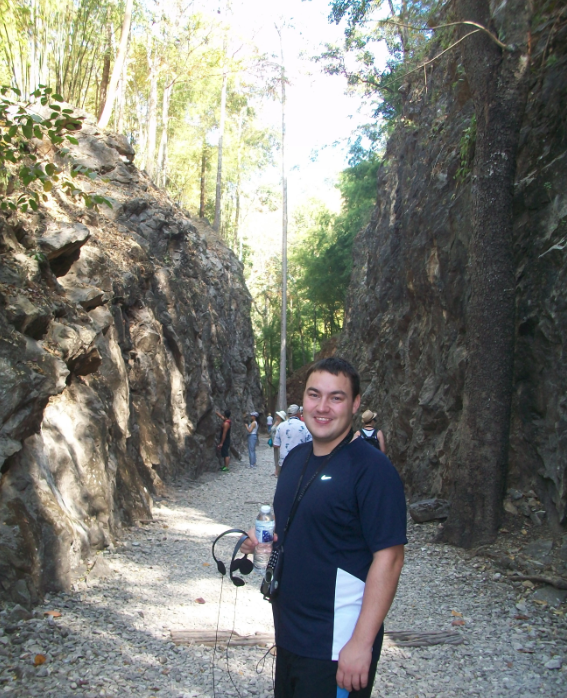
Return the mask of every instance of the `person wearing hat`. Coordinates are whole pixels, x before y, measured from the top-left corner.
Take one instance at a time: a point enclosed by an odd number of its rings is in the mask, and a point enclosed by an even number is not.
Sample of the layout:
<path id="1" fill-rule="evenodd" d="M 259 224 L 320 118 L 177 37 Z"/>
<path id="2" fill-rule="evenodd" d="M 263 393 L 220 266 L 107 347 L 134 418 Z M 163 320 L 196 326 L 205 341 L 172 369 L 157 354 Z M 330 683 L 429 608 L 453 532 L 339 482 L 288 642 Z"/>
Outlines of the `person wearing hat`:
<path id="1" fill-rule="evenodd" d="M 273 475 L 277 478 L 280 470 L 279 465 L 280 447 L 275 445 L 275 439 L 277 430 L 280 424 L 282 424 L 286 419 L 286 412 L 283 410 L 275 412 L 275 420 L 270 430 L 270 434 L 272 441 L 274 456 L 274 465 L 275 469 Z"/>
<path id="2" fill-rule="evenodd" d="M 246 427 L 248 434 L 249 468 L 256 468 L 256 449 L 258 437 L 258 423 L 257 419 L 259 416 L 258 412 L 253 411 L 250 414 L 251 419 L 250 424 L 246 424 Z"/>
<path id="3" fill-rule="evenodd" d="M 277 476 L 279 476 L 283 462 L 290 451 L 300 444 L 307 443 L 313 439 L 305 424 L 300 418 L 300 409 L 298 405 L 293 404 L 288 407 L 287 414 L 288 419 L 278 427 L 273 443 L 275 449 L 279 450 L 279 457 L 277 471 Z"/>
<path id="4" fill-rule="evenodd" d="M 375 424 L 377 413 L 370 411 L 372 410 L 367 410 L 361 415 L 362 425 L 363 423 L 362 429 L 355 433 L 355 438 L 361 437 L 376 448 L 385 453 L 385 441 L 383 433 L 381 430 L 376 429 Z"/>

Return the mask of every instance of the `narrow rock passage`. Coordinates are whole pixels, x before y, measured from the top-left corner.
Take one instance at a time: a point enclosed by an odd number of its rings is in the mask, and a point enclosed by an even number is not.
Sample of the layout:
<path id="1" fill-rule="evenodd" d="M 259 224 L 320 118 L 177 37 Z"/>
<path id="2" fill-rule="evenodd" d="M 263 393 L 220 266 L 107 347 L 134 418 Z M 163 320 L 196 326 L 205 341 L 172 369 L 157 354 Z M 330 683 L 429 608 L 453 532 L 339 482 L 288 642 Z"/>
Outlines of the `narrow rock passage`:
<path id="1" fill-rule="evenodd" d="M 178 482 L 169 487 L 154 509 L 154 520 L 125 533 L 115 550 L 101 556 L 86 582 L 78 582 L 74 593 L 49 597 L 28 621 L 23 610 L 4 610 L 0 615 L 0 693 L 23 697 L 115 696 L 188 698 L 238 696 L 272 697 L 272 657 L 262 648 L 230 648 L 228 662 L 223 650 L 216 654 L 213 694 L 213 650 L 202 646 L 176 647 L 171 641 L 170 630 L 217 628 L 236 631 L 242 634 L 272 631 L 270 606 L 259 594 L 259 578 L 254 572 L 239 591 L 225 578 L 220 606 L 221 579 L 210 553 L 212 538 L 229 527 L 249 528 L 257 513 L 258 503 L 272 501 L 274 487 L 272 451 L 261 436 L 257 470 L 250 470 L 245 462 L 233 462 L 230 473 L 210 474 L 199 483 Z M 410 524 L 406 563 L 397 597 L 387 623 L 387 630 L 441 631 L 458 630 L 464 637 L 464 644 L 402 649 L 390 643 L 384 649 L 373 696 L 413 698 L 452 698 L 456 696 L 565 696 L 567 683 L 564 663 L 567 637 L 563 615 L 535 605 L 517 608 L 517 589 L 498 579 L 477 559 L 467 560 L 463 552 L 429 543 L 434 527 Z M 218 550 L 227 566 L 235 540 L 231 538 Z M 44 664 L 33 666 L 37 654 L 47 657 Z M 59 612 L 61 617 L 44 616 L 45 611 Z M 463 621 L 465 625 L 451 626 L 454 620 Z"/>

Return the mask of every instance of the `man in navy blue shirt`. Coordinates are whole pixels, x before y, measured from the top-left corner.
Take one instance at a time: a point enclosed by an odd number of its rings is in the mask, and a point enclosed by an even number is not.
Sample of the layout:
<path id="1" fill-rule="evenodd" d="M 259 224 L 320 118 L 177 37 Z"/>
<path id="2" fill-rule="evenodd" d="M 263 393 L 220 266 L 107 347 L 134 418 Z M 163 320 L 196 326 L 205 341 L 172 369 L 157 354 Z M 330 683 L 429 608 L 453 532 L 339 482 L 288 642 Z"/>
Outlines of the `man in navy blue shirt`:
<path id="1" fill-rule="evenodd" d="M 305 423 L 313 437 L 313 442 L 299 445 L 288 454 L 277 485 L 274 504 L 278 542 L 284 544 L 283 567 L 278 596 L 273 600 L 277 650 L 275 698 L 335 698 L 342 696 L 369 698 L 383 639 L 383 622 L 393 600 L 403 564 L 406 535 L 406 510 L 403 489 L 399 476 L 387 457 L 362 439 L 351 440 L 351 420 L 361 404 L 359 375 L 347 361 L 332 357 L 317 362 L 308 372 L 303 401 Z M 294 501 L 310 481 L 290 523 L 285 532 Z M 251 551 L 256 542 L 253 535 L 247 545 Z"/>

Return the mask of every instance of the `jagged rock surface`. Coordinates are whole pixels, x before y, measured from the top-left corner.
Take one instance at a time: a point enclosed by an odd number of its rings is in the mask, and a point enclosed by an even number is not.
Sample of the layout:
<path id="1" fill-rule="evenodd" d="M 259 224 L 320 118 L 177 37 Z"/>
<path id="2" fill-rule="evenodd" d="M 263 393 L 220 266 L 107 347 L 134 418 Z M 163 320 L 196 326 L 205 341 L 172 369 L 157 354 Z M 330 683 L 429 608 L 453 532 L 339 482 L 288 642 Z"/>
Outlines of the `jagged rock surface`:
<path id="1" fill-rule="evenodd" d="M 87 122 L 72 157 L 106 177 L 93 186 L 113 202 L 113 208 L 94 213 L 80 208 L 60 194 L 38 214 L 0 220 L 0 466 L 0 595 L 29 606 L 47 590 L 65 589 L 84 572 L 91 551 L 112 545 L 113 535 L 122 522 L 151 518 L 152 495 L 164 480 L 182 473 L 193 477 L 218 465 L 214 444 L 221 425 L 213 409 L 232 408 L 236 415 L 232 439 L 235 455 L 242 446 L 246 434 L 237 414 L 262 406 L 249 312 L 251 299 L 244 282 L 241 264 L 203 221 L 195 221 L 165 197 L 132 163 L 134 153 L 125 139 L 97 132 L 95 124 Z"/>
<path id="2" fill-rule="evenodd" d="M 447 497 L 451 468 L 458 446 L 465 363 L 465 310 L 468 285 L 467 254 L 471 215 L 470 180 L 457 181 L 465 130 L 471 126 L 474 105 L 456 52 L 434 64 L 426 87 L 422 76 L 405 85 L 403 120 L 390 140 L 378 180 L 378 203 L 369 226 L 358 235 L 354 248 L 354 265 L 340 352 L 352 359 L 362 372 L 364 393 L 362 407 L 379 411 L 378 423 L 385 433 L 388 454 L 401 471 L 412 500 L 432 496 Z M 540 27 L 534 34 L 534 66 L 529 101 L 522 128 L 517 167 L 514 222 L 517 275 L 516 300 L 517 304 L 515 384 L 511 430 L 509 486 L 537 490 L 552 523 L 566 522 L 567 508 L 567 374 L 564 363 L 567 343 L 567 280 L 566 251 L 561 249 L 567 233 L 567 126 L 564 106 L 567 100 L 567 26 L 560 22 Z"/>

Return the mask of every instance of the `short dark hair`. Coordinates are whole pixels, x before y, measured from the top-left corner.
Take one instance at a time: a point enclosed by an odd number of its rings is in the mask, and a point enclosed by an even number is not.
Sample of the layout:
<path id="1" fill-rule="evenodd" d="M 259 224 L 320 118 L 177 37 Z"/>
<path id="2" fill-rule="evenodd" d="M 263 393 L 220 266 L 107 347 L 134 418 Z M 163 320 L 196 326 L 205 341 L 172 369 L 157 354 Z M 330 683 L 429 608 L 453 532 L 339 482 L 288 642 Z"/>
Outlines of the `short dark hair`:
<path id="1" fill-rule="evenodd" d="M 333 375 L 337 375 L 342 374 L 346 376 L 350 379 L 353 395 L 353 399 L 357 397 L 360 393 L 360 376 L 354 367 L 347 361 L 339 357 L 330 357 L 321 359 L 312 365 L 307 372 L 305 380 L 305 386 L 311 374 L 317 372 L 327 372 Z"/>
<path id="2" fill-rule="evenodd" d="M 231 410 L 229 409 L 228 409 L 224 411 L 224 415 L 227 419 L 230 418 L 231 414 Z"/>

